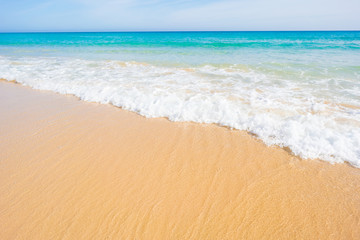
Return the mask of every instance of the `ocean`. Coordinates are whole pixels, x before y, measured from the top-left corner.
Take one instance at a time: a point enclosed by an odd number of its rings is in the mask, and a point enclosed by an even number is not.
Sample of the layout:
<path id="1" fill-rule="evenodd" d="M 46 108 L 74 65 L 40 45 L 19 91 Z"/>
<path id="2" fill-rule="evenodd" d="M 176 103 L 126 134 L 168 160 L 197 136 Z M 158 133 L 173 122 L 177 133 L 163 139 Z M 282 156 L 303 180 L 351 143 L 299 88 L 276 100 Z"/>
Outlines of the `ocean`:
<path id="1" fill-rule="evenodd" d="M 360 167 L 360 31 L 327 31 L 325 32 L 137 32 L 81 33 L 0 33 L 0 79 L 13 80 L 36 89 L 49 90 L 64 94 L 72 94 L 85 101 L 108 103 L 140 114 L 146 117 L 165 117 L 172 121 L 189 121 L 203 123 L 212 123 L 252 133 L 268 145 L 277 145 L 289 149 L 293 154 L 305 159 L 320 159 L 334 163 L 347 162 L 356 167 Z"/>

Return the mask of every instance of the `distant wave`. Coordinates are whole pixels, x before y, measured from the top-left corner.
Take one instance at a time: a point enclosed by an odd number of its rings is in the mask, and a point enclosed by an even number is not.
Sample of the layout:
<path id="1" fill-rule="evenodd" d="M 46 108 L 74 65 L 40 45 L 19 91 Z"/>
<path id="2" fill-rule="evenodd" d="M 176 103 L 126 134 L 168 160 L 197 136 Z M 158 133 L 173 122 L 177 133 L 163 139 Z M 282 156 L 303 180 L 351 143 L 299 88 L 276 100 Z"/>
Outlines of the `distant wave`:
<path id="1" fill-rule="evenodd" d="M 268 48 L 293 49 L 356 49 L 360 48 L 360 32 L 353 32 L 195 32 L 185 33 L 181 32 L 165 33 L 81 33 L 44 33 L 10 34 L 0 33 L 0 46 L 51 46 L 74 47 L 88 47 L 92 46 L 105 47 L 150 47 L 179 48 L 220 48 L 233 48 L 237 49 L 242 48 L 270 49 Z"/>

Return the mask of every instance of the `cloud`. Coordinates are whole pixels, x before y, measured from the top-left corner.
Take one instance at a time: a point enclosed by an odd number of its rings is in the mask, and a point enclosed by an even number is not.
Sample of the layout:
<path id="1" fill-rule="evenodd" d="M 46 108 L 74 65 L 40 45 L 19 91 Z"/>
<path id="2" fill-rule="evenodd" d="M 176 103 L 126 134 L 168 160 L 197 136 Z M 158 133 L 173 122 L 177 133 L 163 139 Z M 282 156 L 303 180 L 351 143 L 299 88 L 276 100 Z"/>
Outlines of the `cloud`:
<path id="1" fill-rule="evenodd" d="M 328 29 L 360 29 L 359 21 L 360 17 L 356 12 L 360 7 L 360 2 L 352 1 L 328 0 L 316 0 L 318 1 L 306 0 L 302 1 L 296 0 L 291 1 L 281 0 L 275 0 L 271 1 L 265 0 L 255 0 L 251 1 L 246 0 L 242 1 L 218 1 L 205 5 L 192 8 L 175 11 L 171 16 L 171 20 L 175 26 L 191 26 L 195 29 L 224 30 L 269 30 Z"/>

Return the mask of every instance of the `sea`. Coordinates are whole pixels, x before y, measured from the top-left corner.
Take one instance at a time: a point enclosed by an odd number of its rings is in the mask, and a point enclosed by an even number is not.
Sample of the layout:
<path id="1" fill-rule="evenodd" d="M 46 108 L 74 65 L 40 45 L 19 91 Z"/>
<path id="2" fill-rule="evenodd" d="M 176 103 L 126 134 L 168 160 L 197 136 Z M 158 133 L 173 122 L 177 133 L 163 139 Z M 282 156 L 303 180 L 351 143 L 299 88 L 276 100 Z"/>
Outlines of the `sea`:
<path id="1" fill-rule="evenodd" d="M 17 82 L 35 89 L 48 90 L 63 94 L 72 94 L 85 101 L 109 104 L 138 113 L 148 118 L 165 117 L 172 121 L 188 121 L 202 123 L 212 123 L 229 128 L 247 131 L 269 145 L 276 145 L 285 148 L 303 159 L 319 159 L 333 163 L 348 163 L 355 167 L 360 167 L 360 31 L 277 31 L 275 32 L 88 32 L 54 33 L 0 33 L 0 78 Z"/>

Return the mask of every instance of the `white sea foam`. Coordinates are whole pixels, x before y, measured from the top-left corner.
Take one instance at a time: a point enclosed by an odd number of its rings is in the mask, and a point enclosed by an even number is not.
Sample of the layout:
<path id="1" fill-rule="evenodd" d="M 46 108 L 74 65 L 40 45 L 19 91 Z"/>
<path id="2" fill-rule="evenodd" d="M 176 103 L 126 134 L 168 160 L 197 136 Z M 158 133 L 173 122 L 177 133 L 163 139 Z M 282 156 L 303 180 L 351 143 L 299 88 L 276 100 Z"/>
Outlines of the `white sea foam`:
<path id="1" fill-rule="evenodd" d="M 333 163 L 346 161 L 356 167 L 360 167 L 360 88 L 359 79 L 338 77 L 328 74 L 328 70 L 311 72 L 300 68 L 294 69 L 282 67 L 282 71 L 262 66 L 228 65 L 205 65 L 188 68 L 164 66 L 133 62 L 103 61 L 94 61 L 66 58 L 24 57 L 0 57 L 0 78 L 14 80 L 37 89 L 50 90 L 65 94 L 73 94 L 84 100 L 112 104 L 148 117 L 166 117 L 173 121 L 189 121 L 205 123 L 215 123 L 237 129 L 249 131 L 257 135 L 267 144 L 289 147 L 293 153 L 303 158 L 319 158 Z"/>

